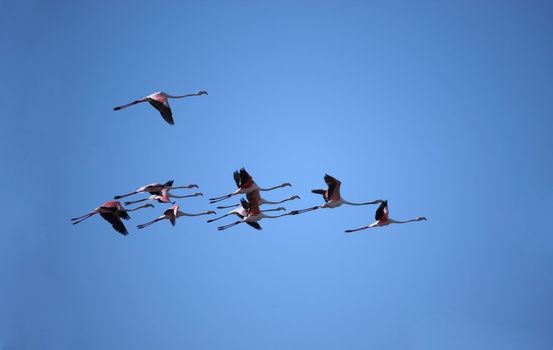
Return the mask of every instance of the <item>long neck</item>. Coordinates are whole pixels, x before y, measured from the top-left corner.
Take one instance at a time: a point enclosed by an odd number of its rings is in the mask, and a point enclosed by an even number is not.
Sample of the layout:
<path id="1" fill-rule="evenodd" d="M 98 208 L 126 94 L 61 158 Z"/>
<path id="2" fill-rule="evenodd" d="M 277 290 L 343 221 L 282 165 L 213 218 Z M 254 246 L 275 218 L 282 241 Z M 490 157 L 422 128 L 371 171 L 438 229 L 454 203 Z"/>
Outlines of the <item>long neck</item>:
<path id="1" fill-rule="evenodd" d="M 210 212 L 206 212 L 194 214 L 186 213 L 179 211 L 178 210 L 177 217 L 184 216 L 198 216 L 211 214 Z"/>
<path id="2" fill-rule="evenodd" d="M 287 213 L 275 216 L 266 215 L 262 213 L 261 214 L 261 218 L 271 218 L 271 219 L 283 217 L 284 216 L 293 215 L 295 214 L 289 213 Z"/>
<path id="3" fill-rule="evenodd" d="M 276 211 L 280 211 L 283 209 L 276 208 L 274 209 L 269 209 L 263 210 L 260 212 L 265 212 Z"/>
<path id="4" fill-rule="evenodd" d="M 274 187 L 266 188 L 259 188 L 260 191 L 269 191 L 279 188 L 287 186 L 287 184 L 282 184 Z"/>
<path id="5" fill-rule="evenodd" d="M 138 207 L 131 209 L 124 209 L 127 211 L 133 211 L 138 210 L 142 208 L 150 207 L 150 205 L 146 204 L 144 205 L 142 205 Z"/>
<path id="6" fill-rule="evenodd" d="M 203 194 L 199 193 L 194 193 L 196 194 L 189 195 L 179 196 L 171 194 L 168 194 L 169 197 L 174 198 L 184 198 L 200 196 Z"/>
<path id="7" fill-rule="evenodd" d="M 261 200 L 261 204 L 278 204 L 295 199 L 294 197 L 292 197 L 279 201 L 275 201 L 277 202 L 270 201 L 263 199 Z"/>
<path id="8" fill-rule="evenodd" d="M 172 95 L 166 94 L 166 97 L 171 98 L 181 98 L 193 96 L 199 96 L 199 94 L 197 93 L 192 93 L 190 94 L 182 95 L 178 96 L 174 96 Z"/>
<path id="9" fill-rule="evenodd" d="M 345 200 L 342 200 L 343 204 L 358 206 L 366 205 L 377 204 L 381 203 L 381 200 L 377 200 L 369 202 L 361 203 L 355 203 L 349 202 Z"/>
<path id="10" fill-rule="evenodd" d="M 389 219 L 390 222 L 393 223 L 398 224 L 402 224 L 412 222 L 418 221 L 417 219 L 413 219 L 405 221 L 398 221 L 393 219 Z"/>

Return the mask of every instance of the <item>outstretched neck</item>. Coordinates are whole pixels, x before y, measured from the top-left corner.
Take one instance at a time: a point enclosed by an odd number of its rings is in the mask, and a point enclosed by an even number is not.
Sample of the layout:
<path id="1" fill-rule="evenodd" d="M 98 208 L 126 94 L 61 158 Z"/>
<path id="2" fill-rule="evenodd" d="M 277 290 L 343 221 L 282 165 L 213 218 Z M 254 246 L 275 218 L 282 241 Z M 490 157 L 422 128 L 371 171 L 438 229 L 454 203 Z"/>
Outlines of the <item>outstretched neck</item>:
<path id="1" fill-rule="evenodd" d="M 404 221 L 399 221 L 392 219 L 388 220 L 392 223 L 398 224 L 402 224 L 412 222 L 418 221 L 417 219 L 413 219 Z"/>
<path id="2" fill-rule="evenodd" d="M 361 203 L 355 203 L 349 202 L 345 200 L 342 200 L 343 204 L 359 206 L 365 205 L 378 204 L 382 202 L 381 200 L 377 200 L 369 202 Z"/>
<path id="3" fill-rule="evenodd" d="M 190 93 L 192 94 L 180 95 L 177 96 L 166 94 L 166 97 L 171 98 L 183 98 L 193 96 L 197 96 L 200 94 L 196 93 Z"/>
<path id="4" fill-rule="evenodd" d="M 126 209 L 126 211 L 134 211 L 138 210 L 142 208 L 150 207 L 152 205 L 144 204 L 146 205 L 142 205 L 132 209 Z"/>

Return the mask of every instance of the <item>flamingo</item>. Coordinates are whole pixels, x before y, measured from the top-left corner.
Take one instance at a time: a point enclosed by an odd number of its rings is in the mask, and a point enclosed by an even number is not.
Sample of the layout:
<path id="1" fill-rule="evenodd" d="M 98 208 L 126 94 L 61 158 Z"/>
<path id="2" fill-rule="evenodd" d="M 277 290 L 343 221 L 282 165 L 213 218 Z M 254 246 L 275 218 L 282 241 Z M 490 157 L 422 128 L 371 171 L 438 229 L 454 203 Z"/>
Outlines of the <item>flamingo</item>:
<path id="1" fill-rule="evenodd" d="M 236 213 L 241 219 L 241 220 L 230 224 L 218 227 L 218 230 L 221 231 L 240 224 L 245 223 L 254 228 L 258 230 L 262 229 L 258 222 L 260 220 L 266 218 L 274 219 L 290 215 L 296 215 L 301 213 L 296 210 L 283 214 L 275 216 L 266 215 L 259 208 L 259 203 L 254 200 L 248 202 L 247 200 L 241 199 L 241 205 L 245 210 L 247 215 L 244 215 Z"/>
<path id="2" fill-rule="evenodd" d="M 179 210 L 179 205 L 175 204 L 165 211 L 164 214 L 153 220 L 144 224 L 138 225 L 137 226 L 138 229 L 142 229 L 150 225 L 155 223 L 166 219 L 170 221 L 174 227 L 176 223 L 176 219 L 182 216 L 197 216 L 204 215 L 217 214 L 213 211 L 209 211 L 197 214 L 193 214 L 185 213 Z"/>
<path id="3" fill-rule="evenodd" d="M 186 198 L 199 196 L 203 196 L 203 194 L 198 192 L 190 195 L 179 196 L 171 194 L 168 189 L 163 189 L 160 195 L 150 195 L 149 197 L 142 199 L 134 201 L 130 201 L 124 202 L 125 205 L 129 205 L 137 203 L 148 200 L 157 201 L 160 203 L 170 203 L 175 204 L 175 202 L 171 202 L 170 198 Z"/>
<path id="4" fill-rule="evenodd" d="M 316 206 L 300 210 L 298 210 L 300 214 L 306 212 L 323 208 L 336 208 L 344 204 L 349 205 L 359 206 L 375 204 L 382 203 L 383 201 L 379 199 L 370 202 L 360 203 L 353 203 L 345 200 L 341 197 L 340 192 L 341 182 L 335 178 L 325 173 L 324 180 L 328 187 L 326 190 L 322 189 L 317 189 L 310 191 L 313 193 L 322 195 L 325 202 L 323 205 Z"/>
<path id="5" fill-rule="evenodd" d="M 109 201 L 104 203 L 87 214 L 82 216 L 70 219 L 72 220 L 74 225 L 79 223 L 83 221 L 96 214 L 100 214 L 105 220 L 112 224 L 112 227 L 118 232 L 124 235 L 129 234 L 121 219 L 128 220 L 130 219 L 128 212 L 137 210 L 142 208 L 151 207 L 155 207 L 151 204 L 147 204 L 131 209 L 126 209 L 121 206 L 120 202 L 116 201 Z"/>
<path id="6" fill-rule="evenodd" d="M 171 98 L 183 98 L 192 96 L 196 96 L 207 95 L 207 91 L 202 90 L 195 93 L 188 94 L 179 96 L 173 96 L 168 94 L 164 92 L 156 92 L 145 97 L 134 101 L 125 105 L 119 106 L 113 108 L 115 111 L 123 109 L 139 103 L 146 102 L 150 103 L 152 106 L 158 110 L 163 118 L 168 124 L 173 125 L 174 121 L 168 99 Z"/>
<path id="7" fill-rule="evenodd" d="M 238 171 L 234 171 L 233 175 L 236 185 L 238 188 L 237 190 L 229 194 L 220 197 L 210 198 L 210 204 L 218 202 L 236 195 L 243 194 L 247 194 L 257 190 L 258 191 L 270 191 L 282 187 L 291 186 L 291 183 L 284 183 L 280 185 L 274 187 L 268 188 L 260 188 L 253 180 L 253 179 L 245 169 L 246 168 L 242 168 Z"/>
<path id="8" fill-rule="evenodd" d="M 283 200 L 274 202 L 272 201 L 267 200 L 261 197 L 259 201 L 260 205 L 269 204 L 273 205 L 276 204 L 280 204 L 289 201 L 297 199 L 300 199 L 300 197 L 296 195 L 294 195 L 290 197 Z M 235 205 L 223 206 L 218 206 L 217 209 L 225 209 L 232 208 L 241 207 L 241 204 L 233 204 Z"/>
<path id="9" fill-rule="evenodd" d="M 244 203 L 238 204 L 238 208 L 236 208 L 221 216 L 214 219 L 207 220 L 208 223 L 218 220 L 233 214 L 241 218 L 248 216 L 248 211 L 249 210 L 244 207 Z M 279 211 L 283 211 L 287 210 L 283 207 L 277 207 L 279 208 L 272 209 L 260 210 L 260 212 Z M 221 208 L 223 207 L 219 207 L 217 208 Z"/>
<path id="10" fill-rule="evenodd" d="M 139 193 L 147 192 L 153 195 L 161 195 L 163 190 L 187 188 L 199 188 L 199 186 L 195 184 L 184 186 L 180 186 L 172 187 L 174 180 L 170 180 L 162 184 L 158 183 L 154 183 L 143 186 L 139 188 L 135 191 L 127 194 L 114 196 L 114 199 L 119 199 Z"/>
<path id="11" fill-rule="evenodd" d="M 389 213 L 388 209 L 387 200 L 384 200 L 380 205 L 375 214 L 375 222 L 367 226 L 355 229 L 346 230 L 345 232 L 348 233 L 354 232 L 370 228 L 386 226 L 390 224 L 400 224 L 417 221 L 426 221 L 428 218 L 420 216 L 410 220 L 404 221 L 398 221 L 393 219 L 389 217 Z"/>

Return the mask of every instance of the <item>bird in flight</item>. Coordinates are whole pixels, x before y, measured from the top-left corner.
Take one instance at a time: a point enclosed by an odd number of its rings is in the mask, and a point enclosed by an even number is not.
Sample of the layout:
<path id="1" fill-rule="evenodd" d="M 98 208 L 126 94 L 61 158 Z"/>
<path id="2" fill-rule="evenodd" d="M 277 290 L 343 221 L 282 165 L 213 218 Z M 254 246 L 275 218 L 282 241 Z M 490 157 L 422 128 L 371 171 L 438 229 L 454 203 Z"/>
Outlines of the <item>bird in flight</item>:
<path id="1" fill-rule="evenodd" d="M 163 189 L 160 195 L 150 195 L 149 197 L 134 201 L 130 201 L 124 202 L 124 205 L 130 205 L 148 200 L 157 201 L 159 202 L 157 203 L 170 203 L 175 204 L 175 202 L 171 202 L 171 198 L 188 198 L 192 197 L 203 196 L 203 194 L 199 192 L 189 195 L 180 196 L 171 194 L 168 189 Z"/>
<path id="2" fill-rule="evenodd" d="M 145 97 L 134 101 L 124 105 L 118 106 L 113 108 L 115 111 L 123 109 L 139 103 L 147 102 L 159 111 L 164 120 L 170 125 L 174 125 L 174 121 L 168 99 L 171 98 L 183 98 L 187 97 L 196 96 L 207 95 L 207 91 L 202 90 L 195 93 L 188 94 L 179 96 L 170 95 L 164 92 L 156 92 Z"/>
<path id="3" fill-rule="evenodd" d="M 410 220 L 404 221 L 398 221 L 393 219 L 389 217 L 389 213 L 387 199 L 380 204 L 380 205 L 376 211 L 375 216 L 375 222 L 367 226 L 355 229 L 346 230 L 345 232 L 348 233 L 354 232 L 370 228 L 386 226 L 390 224 L 400 224 L 417 221 L 426 221 L 428 218 L 420 216 Z"/>
<path id="4" fill-rule="evenodd" d="M 219 217 L 212 219 L 207 220 L 208 223 L 221 219 L 230 215 L 235 215 L 242 219 L 247 216 L 248 216 L 248 209 L 244 208 L 244 203 L 240 203 L 238 207 Z M 280 211 L 284 211 L 287 210 L 283 207 L 277 207 L 279 208 L 272 209 L 260 210 L 260 212 Z"/>
<path id="5" fill-rule="evenodd" d="M 96 214 L 100 214 L 104 219 L 110 223 L 115 230 L 123 235 L 127 235 L 128 232 L 121 219 L 128 220 L 130 219 L 128 212 L 137 210 L 142 208 L 155 207 L 151 204 L 146 204 L 133 209 L 126 209 L 121 206 L 120 202 L 116 201 L 109 201 L 104 203 L 87 214 L 82 216 L 70 219 L 72 220 L 74 225 L 79 223 L 83 221 Z"/>
<path id="6" fill-rule="evenodd" d="M 297 199 L 300 199 L 300 197 L 296 195 L 292 196 L 280 201 L 270 201 L 260 197 L 259 201 L 260 205 L 269 204 L 273 205 L 276 204 L 280 204 L 289 201 Z M 241 207 L 241 204 L 233 204 L 235 205 L 222 206 L 218 206 L 217 209 L 224 209 Z M 251 193 L 253 193 L 257 192 L 258 195 L 260 191 L 255 191 Z"/>
<path id="7" fill-rule="evenodd" d="M 242 219 L 230 224 L 218 227 L 218 230 L 221 231 L 240 224 L 245 223 L 254 228 L 258 230 L 262 229 L 258 222 L 260 220 L 266 218 L 274 219 L 279 218 L 284 216 L 301 214 L 296 210 L 291 212 L 275 216 L 266 215 L 259 207 L 259 203 L 250 193 L 246 195 L 249 200 L 241 199 L 241 207 L 245 209 L 246 212 L 234 213 Z M 273 210 L 280 210 L 278 208 Z M 281 208 L 281 210 L 285 208 Z"/>
<path id="8" fill-rule="evenodd" d="M 175 204 L 165 211 L 162 215 L 155 219 L 151 221 L 137 226 L 138 229 L 142 229 L 146 227 L 159 221 L 165 220 L 169 220 L 174 227 L 176 223 L 176 219 L 182 216 L 197 216 L 204 215 L 217 214 L 213 211 L 209 211 L 201 213 L 195 214 L 185 213 L 179 210 L 179 205 Z"/>
<path id="9" fill-rule="evenodd" d="M 133 195 L 139 193 L 147 192 L 151 195 L 162 195 L 162 190 L 178 189 L 185 188 L 199 188 L 199 186 L 195 184 L 184 186 L 179 186 L 173 187 L 174 180 L 170 180 L 163 184 L 158 183 L 154 183 L 143 186 L 139 188 L 135 191 L 127 194 L 114 196 L 114 199 L 119 199 Z"/>
<path id="10" fill-rule="evenodd" d="M 229 194 L 220 197 L 210 198 L 210 204 L 212 204 L 229 198 L 236 195 L 243 194 L 247 194 L 256 191 L 270 191 L 282 187 L 291 186 L 291 183 L 284 183 L 280 185 L 274 187 L 268 188 L 261 188 L 255 183 L 250 175 L 244 168 L 239 169 L 241 170 L 233 172 L 233 177 L 237 186 L 237 190 Z"/>
<path id="11" fill-rule="evenodd" d="M 341 182 L 335 178 L 325 173 L 324 180 L 327 185 L 327 189 L 317 189 L 310 191 L 313 193 L 322 195 L 325 203 L 321 205 L 299 210 L 300 213 L 303 213 L 323 208 L 336 208 L 344 204 L 348 205 L 359 206 L 375 204 L 382 203 L 383 201 L 379 199 L 373 201 L 361 203 L 355 203 L 347 201 L 341 197 L 340 192 Z"/>

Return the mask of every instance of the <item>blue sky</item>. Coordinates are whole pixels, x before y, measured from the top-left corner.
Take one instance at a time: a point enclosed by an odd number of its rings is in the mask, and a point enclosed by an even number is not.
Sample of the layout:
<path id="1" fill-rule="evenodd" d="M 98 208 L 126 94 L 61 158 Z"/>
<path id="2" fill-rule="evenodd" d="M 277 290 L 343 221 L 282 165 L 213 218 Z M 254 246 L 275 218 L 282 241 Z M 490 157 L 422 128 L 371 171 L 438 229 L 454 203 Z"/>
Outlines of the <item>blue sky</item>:
<path id="1" fill-rule="evenodd" d="M 0 5 L 0 100 L 3 106 L 1 146 L 4 224 L 0 238 L 0 349 L 344 349 L 552 349 L 553 239 L 549 225 L 553 195 L 553 87 L 553 5 L 545 1 L 397 1 L 381 2 L 323 1 L 241 2 L 211 1 L 143 3 L 136 2 L 2 1 Z M 262 187 L 291 182 L 294 186 L 266 194 L 267 199 L 281 199 L 297 193 L 303 199 L 287 203 L 288 210 L 319 204 L 321 199 L 309 190 L 322 187 L 325 172 L 342 180 L 342 195 L 351 202 L 388 198 L 391 216 L 401 220 L 424 214 L 430 221 L 344 235 L 343 230 L 372 223 L 375 207 L 344 207 L 264 222 L 261 233 L 243 225 L 221 232 L 202 218 L 182 218 L 173 229 L 167 221 L 138 232 L 134 225 L 153 219 L 165 209 L 163 205 L 133 213 L 127 238 L 117 234 L 99 217 L 72 227 L 68 218 L 81 215 L 119 193 L 130 191 L 147 183 L 175 179 L 177 184 L 198 183 L 205 197 L 179 201 L 185 212 L 213 210 L 207 199 L 233 190 L 232 171 L 244 165 Z M 115 113 L 111 108 L 159 90 L 177 94 L 207 89 L 210 96 L 172 101 L 175 125 L 170 128 L 150 106 L 141 105 Z"/>

